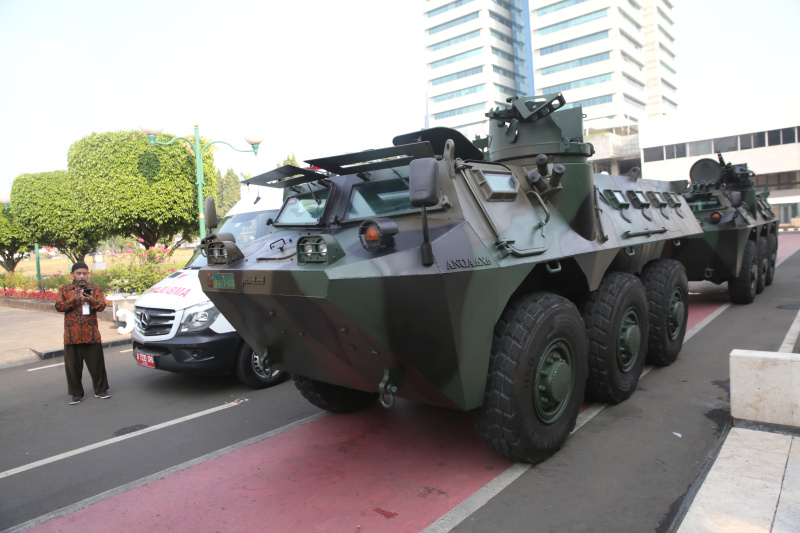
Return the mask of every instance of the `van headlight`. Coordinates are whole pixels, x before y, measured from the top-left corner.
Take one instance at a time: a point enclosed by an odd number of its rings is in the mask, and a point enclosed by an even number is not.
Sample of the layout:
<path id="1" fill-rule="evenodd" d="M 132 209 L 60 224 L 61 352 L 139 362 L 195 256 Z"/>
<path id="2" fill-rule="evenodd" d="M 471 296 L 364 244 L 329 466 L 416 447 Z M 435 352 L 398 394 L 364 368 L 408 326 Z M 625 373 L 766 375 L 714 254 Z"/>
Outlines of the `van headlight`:
<path id="1" fill-rule="evenodd" d="M 220 313 L 211 301 L 207 301 L 199 304 L 194 305 L 186 309 L 183 314 L 179 329 L 179 333 L 183 333 L 200 331 L 209 327 L 216 320 Z"/>

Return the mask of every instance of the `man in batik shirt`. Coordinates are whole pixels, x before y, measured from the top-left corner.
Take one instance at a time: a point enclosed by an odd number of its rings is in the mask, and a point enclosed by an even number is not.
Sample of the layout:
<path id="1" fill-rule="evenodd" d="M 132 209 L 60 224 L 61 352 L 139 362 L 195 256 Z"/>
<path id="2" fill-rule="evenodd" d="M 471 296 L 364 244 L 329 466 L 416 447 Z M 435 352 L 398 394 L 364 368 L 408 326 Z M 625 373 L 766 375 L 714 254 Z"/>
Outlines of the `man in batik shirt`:
<path id="1" fill-rule="evenodd" d="M 95 396 L 104 399 L 110 398 L 109 388 L 104 359 L 101 337 L 98 325 L 97 312 L 103 311 L 107 304 L 105 297 L 97 285 L 88 283 L 89 271 L 86 263 L 78 262 L 72 266 L 71 273 L 74 283 L 61 285 L 55 306 L 57 311 L 65 313 L 64 344 L 64 358 L 68 389 L 68 393 L 71 397 L 70 406 L 80 403 L 85 395 L 81 380 L 84 361 L 92 379 Z"/>

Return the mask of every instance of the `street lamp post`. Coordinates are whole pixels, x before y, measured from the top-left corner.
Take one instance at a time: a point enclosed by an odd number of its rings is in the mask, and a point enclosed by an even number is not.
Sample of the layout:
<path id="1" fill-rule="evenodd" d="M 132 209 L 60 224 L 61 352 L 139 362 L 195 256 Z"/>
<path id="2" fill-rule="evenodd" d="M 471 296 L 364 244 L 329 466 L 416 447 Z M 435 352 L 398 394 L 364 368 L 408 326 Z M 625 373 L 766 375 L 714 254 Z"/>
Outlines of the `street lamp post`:
<path id="1" fill-rule="evenodd" d="M 192 146 L 194 150 L 196 161 L 196 182 L 198 194 L 199 219 L 200 237 L 205 238 L 206 234 L 203 193 L 204 175 L 202 157 L 205 151 L 213 144 L 221 143 L 226 145 L 239 152 L 252 152 L 257 155 L 259 146 L 262 141 L 262 138 L 246 137 L 246 142 L 251 145 L 251 149 L 247 150 L 239 149 L 224 141 L 214 141 L 210 142 L 201 148 L 199 132 L 199 126 L 195 123 L 194 130 L 194 142 L 184 137 L 176 137 L 166 143 L 155 141 L 156 137 L 162 132 L 163 128 L 143 127 L 141 129 L 148 137 L 151 146 L 159 145 L 166 146 L 171 144 L 178 140 L 183 140 Z"/>

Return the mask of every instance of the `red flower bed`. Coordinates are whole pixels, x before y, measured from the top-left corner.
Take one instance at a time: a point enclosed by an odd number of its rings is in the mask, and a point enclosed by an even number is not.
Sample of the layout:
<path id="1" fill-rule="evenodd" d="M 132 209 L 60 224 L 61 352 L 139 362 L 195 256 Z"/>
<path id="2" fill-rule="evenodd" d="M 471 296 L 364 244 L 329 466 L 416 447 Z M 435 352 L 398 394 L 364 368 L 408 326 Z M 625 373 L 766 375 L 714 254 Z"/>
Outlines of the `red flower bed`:
<path id="1" fill-rule="evenodd" d="M 57 300 L 57 293 L 49 291 L 33 291 L 13 289 L 0 289 L 0 295 L 8 297 L 14 297 L 54 301 Z"/>

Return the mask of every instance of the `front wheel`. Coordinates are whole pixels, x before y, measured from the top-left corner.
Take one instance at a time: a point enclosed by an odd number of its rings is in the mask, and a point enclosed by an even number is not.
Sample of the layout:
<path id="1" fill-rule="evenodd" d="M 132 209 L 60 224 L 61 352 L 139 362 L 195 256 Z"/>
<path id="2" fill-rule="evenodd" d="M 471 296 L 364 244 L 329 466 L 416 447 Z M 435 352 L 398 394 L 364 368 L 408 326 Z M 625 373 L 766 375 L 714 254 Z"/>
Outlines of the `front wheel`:
<path id="1" fill-rule="evenodd" d="M 670 259 L 660 259 L 648 263 L 643 270 L 641 280 L 647 293 L 649 316 L 649 332 L 646 362 L 659 366 L 666 366 L 673 363 L 681 350 L 686 331 L 688 319 L 688 282 L 685 268 L 680 262 Z"/>
<path id="2" fill-rule="evenodd" d="M 235 369 L 236 376 L 240 382 L 248 386 L 256 389 L 260 389 L 276 385 L 285 379 L 287 374 L 280 370 L 272 369 L 268 372 L 263 363 L 263 359 L 251 349 L 247 343 L 243 342 L 238 354 Z"/>
<path id="3" fill-rule="evenodd" d="M 770 234 L 767 236 L 768 250 L 768 260 L 767 271 L 765 275 L 765 285 L 770 286 L 773 282 L 776 268 L 778 244 L 778 240 L 776 234 Z"/>
<path id="4" fill-rule="evenodd" d="M 575 305 L 565 298 L 549 293 L 540 292 L 524 296 L 508 307 L 496 325 L 484 402 L 477 412 L 476 424 L 479 434 L 490 449 L 512 460 L 534 463 L 543 461 L 562 447 L 575 425 L 579 410 L 582 405 L 587 372 L 585 332 L 583 321 Z"/>

